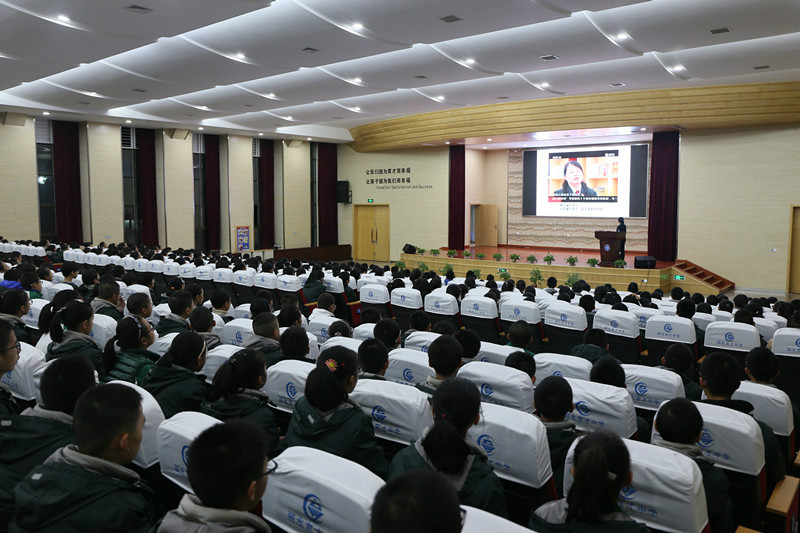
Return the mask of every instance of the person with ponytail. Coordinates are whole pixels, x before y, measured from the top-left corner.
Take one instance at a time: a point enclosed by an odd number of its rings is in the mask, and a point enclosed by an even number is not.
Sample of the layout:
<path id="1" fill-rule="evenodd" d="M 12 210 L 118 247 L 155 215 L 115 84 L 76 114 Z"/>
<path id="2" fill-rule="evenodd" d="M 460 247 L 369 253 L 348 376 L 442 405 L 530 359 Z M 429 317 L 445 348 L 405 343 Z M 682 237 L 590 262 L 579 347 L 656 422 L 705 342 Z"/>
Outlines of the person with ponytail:
<path id="1" fill-rule="evenodd" d="M 319 449 L 358 463 L 385 479 L 388 471 L 388 465 L 381 447 L 376 440 L 371 418 L 348 396 L 356 387 L 359 372 L 357 353 L 342 346 L 335 346 L 325 351 L 307 377 L 305 395 L 296 402 L 284 442 L 286 446 L 305 446 Z"/>
<path id="2" fill-rule="evenodd" d="M 74 300 L 79 300 L 81 295 L 75 290 L 70 289 L 57 292 L 51 301 L 43 307 L 40 311 L 38 322 L 38 328 L 41 335 L 40 339 L 35 347 L 44 353 L 46 353 L 48 345 L 52 342 L 49 332 L 52 320 L 56 312 L 68 302 Z"/>
<path id="3" fill-rule="evenodd" d="M 572 473 L 573 481 L 566 498 L 550 502 L 541 506 L 531 514 L 529 527 L 542 533 L 551 532 L 572 532 L 587 531 L 617 533 L 644 533 L 648 531 L 645 525 L 635 521 L 622 511 L 618 505 L 619 494 L 623 487 L 630 486 L 632 479 L 630 457 L 627 447 L 617 435 L 605 430 L 597 430 L 580 439 L 574 449 Z"/>
<path id="4" fill-rule="evenodd" d="M 103 376 L 103 353 L 94 340 L 90 335 L 92 330 L 94 315 L 91 305 L 79 300 L 70 300 L 64 306 L 57 310 L 51 321 L 49 333 L 52 341 L 47 347 L 46 360 L 49 361 L 67 354 L 78 353 L 86 355 L 94 365 L 99 374 Z"/>
<path id="5" fill-rule="evenodd" d="M 208 389 L 205 381 L 206 376 L 198 373 L 204 366 L 206 361 L 207 347 L 205 342 L 200 335 L 194 332 L 183 332 L 176 336 L 167 352 L 149 370 L 142 382 L 142 386 L 153 395 L 161 407 L 166 419 L 180 412 L 187 411 L 201 411 L 201 406 L 206 397 Z"/>
<path id="6" fill-rule="evenodd" d="M 443 474 L 456 488 L 461 504 L 478 508 L 503 517 L 507 516 L 506 502 L 502 484 L 489 464 L 486 454 L 471 442 L 466 440 L 466 434 L 469 428 L 479 423 L 481 399 L 477 386 L 463 378 L 454 377 L 443 381 L 432 394 L 431 405 L 434 422 L 425 432 L 421 440 L 411 442 L 409 446 L 397 453 L 392 462 L 389 473 L 390 479 L 412 470 L 432 470 Z"/>
<path id="7" fill-rule="evenodd" d="M 103 381 L 121 380 L 141 385 L 144 377 L 154 363 L 158 360 L 159 356 L 147 349 L 155 342 L 155 330 L 151 324 L 139 316 L 132 315 L 122 319 L 117 323 L 116 334 L 106 343 L 103 360 L 106 373 Z M 120 353 L 116 353 L 116 345 L 120 348 Z"/>
<path id="8" fill-rule="evenodd" d="M 29 313 L 30 309 L 30 301 L 28 293 L 21 289 L 11 289 L 0 294 L 0 320 L 7 322 L 11 325 L 13 329 L 18 341 L 27 343 L 34 346 L 39 339 L 39 334 L 26 326 L 21 317 Z"/>
<path id="9" fill-rule="evenodd" d="M 266 369 L 264 356 L 256 350 L 242 349 L 233 354 L 217 371 L 214 377 L 207 401 L 202 404 L 202 412 L 220 420 L 242 419 L 256 424 L 271 436 L 270 458 L 276 456 L 284 449 L 279 437 L 280 432 L 277 420 L 269 405 L 268 396 L 260 390 L 266 383 Z"/>

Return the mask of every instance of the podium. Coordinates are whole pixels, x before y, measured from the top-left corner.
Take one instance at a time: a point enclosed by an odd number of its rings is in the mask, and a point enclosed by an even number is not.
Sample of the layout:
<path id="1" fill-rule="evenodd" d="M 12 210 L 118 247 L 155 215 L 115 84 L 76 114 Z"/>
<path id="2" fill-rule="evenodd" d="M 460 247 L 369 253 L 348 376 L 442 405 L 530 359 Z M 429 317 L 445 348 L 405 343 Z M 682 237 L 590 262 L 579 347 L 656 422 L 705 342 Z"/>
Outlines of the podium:
<path id="1" fill-rule="evenodd" d="M 601 260 L 598 266 L 607 267 L 615 267 L 614 262 L 619 259 L 620 245 L 620 241 L 625 240 L 626 236 L 626 232 L 606 231 L 595 231 L 595 237 L 600 240 L 600 246 Z"/>

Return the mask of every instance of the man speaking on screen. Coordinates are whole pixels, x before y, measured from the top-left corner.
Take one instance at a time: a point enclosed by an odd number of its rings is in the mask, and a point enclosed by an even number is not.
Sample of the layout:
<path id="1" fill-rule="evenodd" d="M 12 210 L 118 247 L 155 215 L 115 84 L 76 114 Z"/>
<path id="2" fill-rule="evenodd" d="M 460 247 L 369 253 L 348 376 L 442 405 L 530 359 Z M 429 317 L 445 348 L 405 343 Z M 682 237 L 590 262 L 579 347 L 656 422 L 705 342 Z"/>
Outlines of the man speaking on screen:
<path id="1" fill-rule="evenodd" d="M 584 182 L 584 170 L 578 161 L 570 160 L 564 166 L 564 180 L 561 189 L 554 191 L 553 195 L 562 195 L 579 196 L 596 197 L 597 193 Z"/>

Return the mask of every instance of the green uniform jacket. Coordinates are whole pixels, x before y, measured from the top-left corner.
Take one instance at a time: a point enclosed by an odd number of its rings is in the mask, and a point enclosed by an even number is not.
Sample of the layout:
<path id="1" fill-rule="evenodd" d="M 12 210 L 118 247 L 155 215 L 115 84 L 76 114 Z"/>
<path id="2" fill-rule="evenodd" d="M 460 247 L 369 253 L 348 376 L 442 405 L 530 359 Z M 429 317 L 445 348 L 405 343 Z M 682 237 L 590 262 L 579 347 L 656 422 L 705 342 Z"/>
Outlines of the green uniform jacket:
<path id="1" fill-rule="evenodd" d="M 167 419 L 180 412 L 187 411 L 201 411 L 201 404 L 205 400 L 207 389 L 204 375 L 193 373 L 187 369 L 170 367 L 152 366 L 144 378 L 142 386 L 153 395 L 161 407 L 164 415 Z"/>
<path id="2" fill-rule="evenodd" d="M 611 355 L 603 348 L 589 344 L 580 344 L 575 346 L 571 350 L 571 355 L 583 358 L 593 363 L 605 355 Z"/>
<path id="3" fill-rule="evenodd" d="M 279 362 L 295 358 L 290 356 L 284 355 L 281 351 L 280 346 L 271 347 L 266 346 L 259 350 L 264 356 L 266 368 L 268 368 Z"/>
<path id="4" fill-rule="evenodd" d="M 305 446 L 315 448 L 344 458 L 360 464 L 382 478 L 386 478 L 389 466 L 384 456 L 383 450 L 376 440 L 371 419 L 356 405 L 350 403 L 345 407 L 334 412 L 328 420 L 324 420 L 321 414 L 309 404 L 306 396 L 296 402 L 284 442 L 286 446 Z"/>
<path id="5" fill-rule="evenodd" d="M 324 283 L 318 280 L 311 282 L 307 282 L 304 286 L 302 290 L 304 296 L 307 303 L 314 302 L 318 300 L 319 295 L 325 292 L 326 287 L 325 287 Z"/>
<path id="6" fill-rule="evenodd" d="M 546 521 L 532 512 L 528 527 L 540 533 L 646 533 L 649 531 L 645 524 L 634 521 L 617 520 L 601 521 L 596 523 L 580 522 L 574 522 L 558 524 L 553 524 Z"/>
<path id="7" fill-rule="evenodd" d="M 507 517 L 507 511 L 505 497 L 502 484 L 487 461 L 486 457 L 474 452 L 472 463 L 463 484 L 458 492 L 460 504 L 475 507 L 502 517 Z M 412 470 L 434 470 L 425 458 L 418 451 L 416 442 L 412 442 L 409 446 L 397 453 L 392 461 L 389 473 L 389 479 L 395 477 Z"/>
<path id="8" fill-rule="evenodd" d="M 162 318 L 156 326 L 157 333 L 162 337 L 172 333 L 182 333 L 191 331 L 191 329 L 186 322 L 174 320 L 169 318 Z"/>
<path id="9" fill-rule="evenodd" d="M 69 463 L 49 462 L 35 468 L 14 489 L 16 516 L 9 526 L 9 532 L 66 533 L 105 532 L 145 532 L 150 530 L 158 517 L 152 489 L 144 482 L 131 483 L 104 475 Z"/>
<path id="10" fill-rule="evenodd" d="M 103 306 L 96 310 L 96 314 L 106 315 L 118 321 L 123 318 L 123 314 L 118 311 L 115 307 L 109 306 Z"/>
<path id="11" fill-rule="evenodd" d="M 568 451 L 573 442 L 581 434 L 575 430 L 575 425 L 571 422 L 566 421 L 560 422 L 545 423 L 553 473 L 553 478 L 559 498 L 563 497 L 563 479 L 565 462 Z"/>
<path id="12" fill-rule="evenodd" d="M 137 348 L 132 348 L 119 353 L 115 364 L 106 374 L 102 381 L 107 382 L 114 380 L 120 380 L 141 385 L 146 374 L 151 366 L 159 359 L 159 355 L 145 349 Z"/>
<path id="13" fill-rule="evenodd" d="M 698 384 L 693 381 L 687 376 L 683 374 L 679 374 L 682 378 L 685 391 L 685 397 L 692 401 L 700 401 L 702 394 L 702 389 Z"/>
<path id="14" fill-rule="evenodd" d="M 18 415 L 22 408 L 10 392 L 1 386 L 0 387 L 0 416 L 9 415 Z"/>
<path id="15" fill-rule="evenodd" d="M 344 286 L 345 296 L 348 303 L 359 301 L 359 295 L 351 288 L 347 285 L 345 284 Z"/>
<path id="16" fill-rule="evenodd" d="M 55 342 L 51 342 L 48 346 L 46 356 L 46 361 L 50 361 L 65 355 L 72 354 L 82 354 L 87 356 L 94 366 L 98 373 L 103 374 L 103 353 L 93 341 L 81 339 L 75 339 L 75 340 L 64 343 L 57 346 Z"/>
<path id="17" fill-rule="evenodd" d="M 41 336 L 38 330 L 33 330 L 27 326 L 22 319 L 10 314 L 1 314 L 0 319 L 10 323 L 18 341 L 27 343 L 35 346 Z"/>
<path id="18" fill-rule="evenodd" d="M 729 480 L 723 471 L 705 458 L 693 458 L 703 476 L 703 483 L 706 499 L 709 522 L 711 533 L 724 533 L 734 531 L 735 527 L 733 521 L 733 505 L 729 493 Z"/>
<path id="19" fill-rule="evenodd" d="M 270 457 L 275 457 L 282 452 L 284 448 L 280 438 L 280 429 L 276 418 L 269 405 L 268 398 L 264 395 L 248 394 L 247 392 L 237 395 L 237 402 L 221 399 L 214 402 L 203 402 L 201 408 L 202 412 L 224 422 L 231 419 L 242 419 L 256 424 L 268 433 L 272 439 L 270 451 Z"/>

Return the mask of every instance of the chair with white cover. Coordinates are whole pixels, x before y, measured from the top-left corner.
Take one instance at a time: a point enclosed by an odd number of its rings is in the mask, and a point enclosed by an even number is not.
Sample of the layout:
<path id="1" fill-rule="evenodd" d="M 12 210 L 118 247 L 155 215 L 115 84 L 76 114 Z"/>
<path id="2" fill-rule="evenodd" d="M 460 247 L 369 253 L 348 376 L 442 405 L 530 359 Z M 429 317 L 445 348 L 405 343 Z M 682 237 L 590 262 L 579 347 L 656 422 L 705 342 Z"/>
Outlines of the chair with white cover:
<path id="1" fill-rule="evenodd" d="M 556 488 L 554 484 L 546 430 L 542 422 L 532 414 L 508 407 L 483 403 L 481 410 L 481 420 L 469 429 L 466 438 L 486 453 L 496 475 L 501 479 L 506 493 L 509 518 L 519 523 L 527 523 L 531 510 L 546 502 L 557 498 Z M 471 363 L 465 366 L 470 366 L 478 363 Z"/>
<path id="2" fill-rule="evenodd" d="M 176 262 L 169 260 L 171 261 L 165 261 L 164 266 L 164 274 L 165 278 L 176 277 L 180 277 L 181 273 L 182 266 Z"/>
<path id="3" fill-rule="evenodd" d="M 186 262 L 180 266 L 178 275 L 183 279 L 185 284 L 194 283 L 196 278 L 196 268 L 194 264 L 190 262 Z"/>
<path id="4" fill-rule="evenodd" d="M 605 331 L 605 339 L 609 346 L 608 351 L 623 363 L 638 363 L 640 355 L 643 349 L 640 333 L 638 317 L 634 313 L 627 311 L 619 311 L 611 309 L 603 309 L 596 312 L 593 321 L 593 328 Z"/>
<path id="5" fill-rule="evenodd" d="M 328 332 L 331 325 L 335 322 L 340 321 L 340 319 L 333 317 L 317 317 L 308 323 L 307 331 L 315 335 L 319 344 L 323 344 L 327 340 L 329 335 Z"/>
<path id="6" fill-rule="evenodd" d="M 461 508 L 465 514 L 464 523 L 460 533 L 485 533 L 490 531 L 494 532 L 513 533 L 530 533 L 531 530 L 507 519 L 477 508 L 463 505 Z M 509 494 L 506 493 L 508 505 Z"/>
<path id="7" fill-rule="evenodd" d="M 252 320 L 243 318 L 232 320 L 224 325 L 223 329 L 223 333 L 221 338 L 223 343 L 239 346 L 242 346 L 245 341 L 254 334 L 253 329 Z"/>
<path id="8" fill-rule="evenodd" d="M 332 276 L 331 274 L 326 272 L 322 281 L 325 286 L 325 291 L 332 295 L 334 299 L 336 307 L 333 314 L 338 318 L 351 324 L 360 324 L 361 303 L 357 300 L 349 302 L 345 294 L 344 283 L 341 278 Z"/>
<path id="9" fill-rule="evenodd" d="M 50 303 L 48 301 L 40 298 L 38 299 L 30 300 L 30 308 L 28 313 L 21 317 L 27 326 L 38 331 L 38 322 L 41 311 L 43 307 Z"/>
<path id="10" fill-rule="evenodd" d="M 800 402 L 800 389 L 797 385 L 800 381 L 800 328 L 781 328 L 775 332 L 773 339 L 772 350 L 778 356 L 781 372 L 774 380 L 774 384 L 789 395 L 793 402 Z"/>
<path id="11" fill-rule="evenodd" d="M 149 319 L 154 326 L 158 324 L 161 320 L 171 313 L 168 303 L 162 303 L 154 306 L 153 307 L 152 313 Z"/>
<path id="12" fill-rule="evenodd" d="M 481 340 L 496 343 L 500 343 L 500 339 L 501 327 L 500 323 L 497 303 L 492 299 L 484 296 L 474 296 L 467 294 L 462 301 L 460 306 L 461 314 L 461 320 L 466 328 L 475 331 Z"/>
<path id="13" fill-rule="evenodd" d="M 650 317 L 647 321 L 645 331 L 645 338 L 648 354 L 645 362 L 650 366 L 658 366 L 667 348 L 674 343 L 683 343 L 689 347 L 696 361 L 698 357 L 698 350 L 694 323 L 691 319 L 674 316 L 661 315 Z"/>
<path id="14" fill-rule="evenodd" d="M 459 305 L 456 297 L 445 292 L 433 292 L 425 296 L 424 301 L 424 310 L 430 315 L 432 323 L 445 320 L 453 324 L 457 330 L 462 326 L 461 321 Z"/>
<path id="15" fill-rule="evenodd" d="M 754 408 L 753 415 L 755 419 L 768 425 L 773 431 L 780 445 L 787 464 L 787 471 L 791 471 L 791 464 L 795 453 L 795 433 L 794 420 L 791 401 L 788 395 L 778 388 L 742 380 L 738 389 L 733 393 L 732 398 L 749 402 Z"/>
<path id="16" fill-rule="evenodd" d="M 106 344 L 109 339 L 113 338 L 116 333 L 117 320 L 107 315 L 95 314 L 94 317 L 92 329 L 89 335 L 98 345 L 101 351 L 105 349 Z"/>
<path id="17" fill-rule="evenodd" d="M 640 333 L 643 333 L 646 328 L 646 324 L 649 319 L 654 316 L 666 316 L 663 310 L 634 305 L 629 311 L 636 315 L 639 325 Z"/>
<path id="18" fill-rule="evenodd" d="M 733 321 L 733 314 L 729 312 L 716 309 L 712 309 L 712 314 L 720 321 Z"/>
<path id="19" fill-rule="evenodd" d="M 751 349 L 761 346 L 761 338 L 756 327 L 748 324 L 737 322 L 725 322 L 717 321 L 707 326 L 704 343 L 706 354 L 716 350 L 731 354 L 739 360 L 741 368 L 741 378 L 746 379 L 744 371 L 746 356 Z"/>
<path id="20" fill-rule="evenodd" d="M 239 305 L 234 308 L 233 313 L 234 318 L 252 319 L 250 311 L 250 303 L 244 303 Z"/>
<path id="21" fill-rule="evenodd" d="M 277 277 L 277 286 L 276 290 L 277 296 L 277 300 L 281 300 L 285 296 L 290 294 L 296 297 L 299 304 L 300 309 L 303 314 L 307 315 L 308 313 L 305 307 L 306 301 L 302 291 L 303 283 L 297 276 L 282 274 Z"/>
<path id="22" fill-rule="evenodd" d="M 402 347 L 420 351 L 427 352 L 430 344 L 441 336 L 440 334 L 426 331 L 415 331 L 408 336 L 405 340 Z"/>
<path id="23" fill-rule="evenodd" d="M 297 446 L 286 449 L 277 459 L 277 470 L 271 474 L 262 501 L 262 512 L 265 519 L 282 530 L 292 533 L 306 533 L 310 531 L 335 533 L 364 532 L 370 530 L 370 511 L 376 493 L 384 484 L 383 480 L 359 464 L 326 452 L 308 447 Z"/>
<path id="24" fill-rule="evenodd" d="M 361 340 L 366 340 L 374 338 L 374 329 L 375 323 L 363 323 L 353 328 L 353 338 Z"/>
<path id="25" fill-rule="evenodd" d="M 143 413 L 145 417 L 145 421 L 142 433 L 142 439 L 141 444 L 133 463 L 138 466 L 145 469 L 152 467 L 159 461 L 158 444 L 157 432 L 160 425 L 165 420 L 162 409 L 150 392 L 130 382 L 113 380 L 107 384 L 119 384 L 127 386 L 136 390 L 141 397 L 141 404 Z"/>
<path id="26" fill-rule="evenodd" d="M 637 426 L 636 413 L 633 401 L 626 389 L 615 386 L 569 378 L 565 378 L 571 386 L 575 408 L 573 412 L 566 414 L 566 419 L 573 421 L 578 429 L 589 431 L 600 429 L 606 429 L 624 438 L 630 438 L 637 433 Z"/>
<path id="27" fill-rule="evenodd" d="M 696 312 L 691 318 L 694 323 L 703 331 L 705 331 L 710 323 L 717 321 L 719 319 L 711 313 L 706 313 Z"/>
<path id="28" fill-rule="evenodd" d="M 764 311 L 764 318 L 774 321 L 778 329 L 787 327 L 788 322 L 787 319 L 783 317 L 772 311 Z"/>
<path id="29" fill-rule="evenodd" d="M 178 334 L 177 332 L 173 332 L 158 338 L 149 348 L 148 346 L 148 351 L 156 354 L 162 356 L 168 351 L 171 346 L 173 340 Z"/>
<path id="30" fill-rule="evenodd" d="M 565 354 L 570 354 L 573 347 L 583 343 L 583 337 L 588 325 L 585 310 L 578 306 L 574 306 L 565 302 L 557 301 L 548 306 L 545 315 L 545 329 L 548 340 L 547 351 Z"/>
<path id="31" fill-rule="evenodd" d="M 76 288 L 71 285 L 64 283 L 56 283 L 52 285 L 43 289 L 43 299 L 47 300 L 48 302 L 52 300 L 57 293 L 64 290 L 73 290 Z"/>
<path id="32" fill-rule="evenodd" d="M 389 381 L 412 386 L 426 382 L 428 376 L 435 377 L 435 371 L 429 365 L 429 361 L 427 353 L 405 348 L 398 348 L 389 352 L 389 364 L 384 377 Z"/>
<path id="33" fill-rule="evenodd" d="M 474 360 L 479 361 L 493 363 L 499 365 L 505 365 L 506 358 L 512 353 L 523 350 L 514 346 L 501 345 L 485 341 L 481 341 L 480 347 L 479 351 Z"/>
<path id="34" fill-rule="evenodd" d="M 551 353 L 541 353 L 535 355 L 536 367 L 536 373 L 537 383 L 539 383 L 545 378 L 552 375 L 563 377 L 589 381 L 592 367 L 592 363 L 586 359 L 580 357 Z"/>
<path id="35" fill-rule="evenodd" d="M 390 295 L 387 287 L 379 283 L 371 283 L 360 286 L 359 293 L 362 309 L 375 309 L 380 312 L 382 318 L 394 318 Z"/>
<path id="36" fill-rule="evenodd" d="M 206 376 L 206 382 L 211 384 L 217 371 L 230 357 L 241 349 L 241 347 L 232 345 L 221 344 L 207 351 L 206 361 L 201 373 Z"/>
<path id="37" fill-rule="evenodd" d="M 351 350 L 357 353 L 362 341 L 358 339 L 338 336 L 339 337 L 329 337 L 323 344 L 319 345 L 319 354 L 322 354 L 326 350 L 332 347 L 338 346 L 342 346 Z"/>
<path id="38" fill-rule="evenodd" d="M 145 294 L 154 306 L 159 304 L 157 302 L 153 302 L 151 297 L 149 288 L 147 286 L 140 284 L 130 284 L 128 288 L 129 297 L 136 293 L 140 293 Z"/>
<path id="39" fill-rule="evenodd" d="M 38 383 L 34 378 L 34 372 L 45 364 L 45 354 L 33 346 L 24 342 L 20 342 L 20 354 L 14 370 L 3 374 L 1 381 L 10 391 L 14 397 L 27 402 L 33 401 L 37 399 Z"/>
<path id="40" fill-rule="evenodd" d="M 527 373 L 514 368 L 481 361 L 473 361 L 462 366 L 458 371 L 457 376 L 467 379 L 476 385 L 480 391 L 482 402 L 507 407 L 529 413 L 534 412 L 533 400 L 534 388 Z"/>
<path id="41" fill-rule="evenodd" d="M 754 317 L 755 326 L 763 340 L 767 342 L 773 338 L 775 332 L 778 328 L 777 323 L 770 319 L 759 317 Z"/>
<path id="42" fill-rule="evenodd" d="M 283 360 L 267 368 L 267 382 L 261 390 L 269 396 L 271 402 L 275 404 L 277 410 L 287 413 L 291 413 L 297 400 L 303 396 L 307 377 L 315 365 L 311 363 L 297 360 Z"/>
<path id="43" fill-rule="evenodd" d="M 237 296 L 233 286 L 233 280 L 234 274 L 231 268 L 216 268 L 213 272 L 212 278 L 213 284 L 215 290 L 225 290 L 230 296 L 231 300 L 231 304 L 235 307 L 239 304 Z"/>
<path id="44" fill-rule="evenodd" d="M 675 533 L 699 533 L 708 531 L 708 517 L 702 473 L 696 463 L 690 458 L 678 452 L 662 447 L 627 439 L 622 439 L 630 455 L 632 475 L 632 485 L 623 488 L 619 495 L 619 508 L 637 521 L 645 523 L 651 530 Z M 567 454 L 564 478 L 564 493 L 567 493 L 573 482 L 571 471 L 574 461 L 574 450 L 580 439 L 576 439 Z"/>
<path id="45" fill-rule="evenodd" d="M 658 410 L 661 403 L 678 397 L 682 398 L 686 395 L 681 377 L 677 373 L 666 369 L 634 364 L 623 364 L 622 367 L 625 372 L 627 390 L 633 400 L 634 404 L 637 409 L 654 412 Z"/>
<path id="46" fill-rule="evenodd" d="M 525 300 L 520 297 L 516 298 L 512 297 L 501 302 L 499 308 L 500 321 L 504 331 L 508 334 L 509 327 L 521 319 L 530 325 L 532 341 L 526 348 L 534 353 L 540 352 L 542 348 L 541 344 L 544 337 L 544 331 L 539 304 Z"/>
<path id="47" fill-rule="evenodd" d="M 262 290 L 267 290 L 273 297 L 273 308 L 276 310 L 280 310 L 280 298 L 277 297 L 277 288 L 278 282 L 277 275 L 271 272 L 262 272 L 260 273 L 256 273 L 254 277 L 254 291 L 258 292 Z"/>
<path id="48" fill-rule="evenodd" d="M 207 264 L 196 268 L 195 269 L 195 278 L 196 282 L 203 290 L 204 301 L 209 300 L 215 288 L 213 280 L 214 265 Z"/>
<path id="49" fill-rule="evenodd" d="M 237 301 L 239 305 L 246 304 L 252 302 L 256 295 L 256 292 L 254 287 L 255 279 L 255 275 L 245 270 L 239 270 L 233 273 L 232 282 L 232 288 L 236 296 Z"/>
<path id="50" fill-rule="evenodd" d="M 136 259 L 134 263 L 134 271 L 141 273 L 148 272 L 149 268 L 149 262 L 147 259 L 139 257 L 141 258 Z"/>
<path id="51" fill-rule="evenodd" d="M 409 329 L 409 321 L 412 314 L 416 311 L 423 310 L 424 304 L 420 291 L 416 289 L 403 287 L 394 289 L 390 295 L 390 299 L 395 318 L 400 326 L 401 331 L 405 331 Z"/>
<path id="52" fill-rule="evenodd" d="M 157 435 L 158 449 L 158 457 L 161 471 L 164 476 L 187 492 L 193 493 L 188 474 L 187 464 L 189 446 L 205 430 L 222 422 L 208 415 L 199 412 L 185 411 L 176 414 L 169 419 L 162 422 L 158 427 Z"/>

